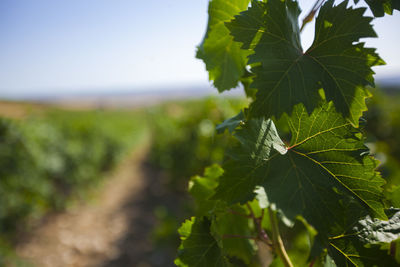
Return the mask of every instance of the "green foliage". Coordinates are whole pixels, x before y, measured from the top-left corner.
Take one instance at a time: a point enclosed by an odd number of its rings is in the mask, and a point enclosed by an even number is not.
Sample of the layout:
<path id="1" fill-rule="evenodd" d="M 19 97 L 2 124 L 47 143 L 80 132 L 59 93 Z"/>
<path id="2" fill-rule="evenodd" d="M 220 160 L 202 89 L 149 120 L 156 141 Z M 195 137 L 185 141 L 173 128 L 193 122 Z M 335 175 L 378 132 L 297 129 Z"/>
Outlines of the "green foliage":
<path id="1" fill-rule="evenodd" d="M 368 244 L 372 244 L 389 243 L 396 240 L 400 237 L 400 209 L 389 210 L 389 212 L 393 214 L 388 221 L 384 221 L 377 219 L 372 219 L 368 217 L 359 221 L 357 225 L 353 227 L 353 231 L 357 237 L 362 242 Z"/>
<path id="2" fill-rule="evenodd" d="M 241 145 L 231 153 L 232 160 L 224 165 L 225 173 L 215 196 L 230 203 L 251 201 L 254 196 L 254 188 L 258 185 L 262 185 L 266 190 L 269 200 L 277 204 L 289 218 L 293 219 L 300 214 L 323 235 L 337 224 L 337 216 L 343 208 L 337 202 L 332 203 L 332 199 L 342 200 L 345 196 L 353 198 L 360 203 L 360 209 L 367 208 L 372 214 L 381 218 L 386 218 L 380 201 L 382 197 L 380 187 L 384 182 L 375 171 L 376 162 L 365 153 L 367 149 L 356 135 L 357 130 L 337 114 L 329 103 L 308 115 L 303 106 L 299 105 L 295 107 L 292 115 L 288 119 L 292 134 L 292 139 L 288 148 L 281 141 L 271 120 L 255 119 L 248 121 L 244 127 L 236 131 L 235 135 Z"/>
<path id="3" fill-rule="evenodd" d="M 373 85 L 371 66 L 384 64 L 373 48 L 365 48 L 363 43 L 358 43 L 360 38 L 371 37 L 377 37 L 371 26 L 371 18 L 363 17 L 364 9 L 352 9 L 346 8 L 347 1 L 333 8 L 333 1 L 328 1 L 321 9 L 316 22 L 314 42 L 308 50 L 304 52 L 301 46 L 299 28 L 297 22 L 300 10 L 295 1 L 287 1 L 273 0 L 266 2 L 254 2 L 251 8 L 235 18 L 228 26 L 235 40 L 243 43 L 243 48 L 248 49 L 252 47 L 254 52 L 249 58 L 249 64 L 255 64 L 252 70 L 255 76 L 254 81 L 251 86 L 258 89 L 256 99 L 252 104 L 251 113 L 256 116 L 280 116 L 283 112 L 290 113 L 293 106 L 299 103 L 303 103 L 309 113 L 318 106 L 321 98 L 319 89 L 324 88 L 324 98 L 335 103 L 336 109 L 348 117 L 353 124 L 357 125 L 361 113 L 366 110 L 364 100 L 369 94 L 364 85 Z"/>
<path id="4" fill-rule="evenodd" d="M 209 75 L 210 80 L 213 80 L 215 86 L 220 92 L 237 86 L 239 81 L 244 75 L 248 52 L 246 51 L 240 50 L 240 45 L 234 42 L 232 36 L 229 35 L 229 30 L 225 27 L 225 22 L 230 21 L 233 17 L 233 16 L 246 9 L 250 1 L 251 0 L 235 0 L 229 1 L 219 0 L 215 0 L 210 3 L 208 12 L 209 14 L 209 19 L 206 34 L 203 41 L 198 48 L 197 57 L 205 62 Z"/>
<path id="5" fill-rule="evenodd" d="M 206 218 L 193 218 L 184 223 L 179 230 L 179 234 L 181 235 L 182 242 L 179 251 L 179 257 L 175 260 L 175 264 L 182 266 L 223 266 L 230 266 L 230 265 L 219 247 L 217 242 L 210 232 L 211 222 Z"/>
<path id="6" fill-rule="evenodd" d="M 129 151 L 139 139 L 145 128 L 139 124 L 141 120 L 138 113 L 128 112 L 109 111 L 79 112 L 50 110 L 41 116 L 33 117 L 19 121 L 0 118 L 0 239 L 11 241 L 15 232 L 22 229 L 27 230 L 31 222 L 42 217 L 46 212 L 64 209 L 71 200 L 85 197 L 86 193 L 96 186 L 101 180 L 103 172 L 113 167 L 125 153 Z M 7 252 L 0 248 L 0 254 Z"/>
<path id="7" fill-rule="evenodd" d="M 231 51 L 238 57 L 247 54 L 244 89 L 252 88 L 257 93 L 248 95 L 253 100 L 244 111 L 220 124 L 216 129 L 220 133 L 228 131 L 234 138 L 229 140 L 231 147 L 223 164 L 224 173 L 207 169 L 205 177 L 195 177 L 191 179 L 189 190 L 194 197 L 197 209 L 196 216 L 191 221 L 195 228 L 186 227 L 181 248 L 185 256 L 180 255 L 175 263 L 181 266 L 207 266 L 206 259 L 193 260 L 200 255 L 207 256 L 208 249 L 213 251 L 213 261 L 224 259 L 222 264 L 233 263 L 235 256 L 244 265 L 258 264 L 256 246 L 247 251 L 248 235 L 270 247 L 275 255 L 272 266 L 293 266 L 284 249 L 288 246 L 289 255 L 303 264 L 307 264 L 292 251 L 292 245 L 283 243 L 276 218 L 276 214 L 291 227 L 296 222 L 302 222 L 306 230 L 298 232 L 288 239 L 293 243 L 309 235 L 309 242 L 303 241 L 295 248 L 309 254 L 308 261 L 319 266 L 396 266 L 396 248 L 399 228 L 398 213 L 385 209 L 390 205 L 399 203 L 399 180 L 385 178 L 390 184 L 385 186 L 385 181 L 377 171 L 378 163 L 369 153 L 359 121 L 366 108 L 365 99 L 371 96 L 366 86 L 374 86 L 372 66 L 385 64 L 372 47 L 367 49 L 359 39 L 376 36 L 371 23 L 373 18 L 364 16 L 365 8 L 351 8 L 346 0 L 335 6 L 333 0 L 326 1 L 319 10 L 315 25 L 314 43 L 303 53 L 298 22 L 300 9 L 296 0 L 278 0 L 258 1 L 254 0 L 246 10 L 232 17 L 235 12 L 227 12 L 224 25 L 228 31 L 220 32 L 220 40 L 233 36 L 233 44 L 240 44 L 241 52 Z M 396 1 L 367 1 L 376 17 L 399 8 Z M 213 51 L 199 50 L 208 70 L 211 58 L 222 63 L 220 56 L 226 52 L 225 48 L 214 47 Z M 219 64 L 220 73 L 231 73 L 234 81 L 239 81 L 239 75 L 231 70 L 233 64 Z M 210 11 L 218 6 L 239 4 L 231 1 L 211 0 Z M 227 83 L 222 86 L 210 70 L 210 77 L 219 91 L 227 90 Z M 206 42 L 214 20 L 221 15 L 217 12 L 209 12 L 209 25 Z M 228 245 L 225 238 L 232 234 L 239 238 Z M 207 244 L 194 250 L 196 242 L 206 243 L 199 235 L 207 238 Z M 185 242 L 190 239 L 189 246 L 185 251 Z M 232 214 L 241 214 L 242 221 Z M 264 215 L 265 211 L 269 213 L 269 220 Z"/>
<path id="8" fill-rule="evenodd" d="M 166 171 L 169 177 L 168 184 L 175 190 L 186 190 L 187 178 L 192 176 L 197 173 L 201 172 L 204 168 L 212 163 L 222 163 L 225 150 L 228 144 L 230 137 L 227 135 L 215 135 L 214 130 L 215 126 L 236 113 L 245 106 L 246 102 L 238 99 L 226 100 L 215 98 L 208 98 L 208 99 L 197 101 L 190 101 L 178 103 L 168 103 L 162 106 L 154 108 L 150 111 L 151 131 L 153 135 L 150 156 L 152 163 Z"/>
<path id="9" fill-rule="evenodd" d="M 226 130 L 224 129 L 228 129 L 229 132 L 232 133 L 238 125 L 244 121 L 245 117 L 243 112 L 241 110 L 237 115 L 226 120 L 222 123 L 216 126 L 216 129 L 219 134 L 223 133 Z"/>
<path id="10" fill-rule="evenodd" d="M 219 178 L 223 173 L 223 169 L 216 164 L 205 169 L 204 177 L 196 176 L 192 177 L 189 183 L 189 192 L 193 197 L 195 201 L 197 215 L 208 215 L 209 212 L 214 209 L 216 205 L 215 201 L 209 199 L 214 193 L 215 188 L 219 185 Z"/>
<path id="11" fill-rule="evenodd" d="M 400 207 L 400 191 L 398 190 L 400 183 L 400 140 L 398 137 L 400 134 L 400 109 L 398 104 L 400 100 L 399 95 L 389 90 L 388 95 L 379 90 L 374 90 L 374 97 L 369 104 L 369 110 L 365 117 L 368 122 L 365 127 L 365 130 L 368 134 L 368 142 L 371 149 L 381 163 L 379 169 L 386 181 L 386 185 L 384 187 L 386 197 L 390 200 L 389 206 Z"/>
<path id="12" fill-rule="evenodd" d="M 201 246 L 194 246 L 200 232 L 190 232 L 188 227 L 189 221 L 185 222 L 179 231 L 183 239 L 187 238 L 191 239 L 191 246 L 196 248 L 196 254 L 206 254 L 211 247 L 218 252 L 218 260 L 229 265 L 233 259 L 242 263 L 249 264 L 254 261 L 255 249 L 255 245 L 252 240 L 240 238 L 241 236 L 245 236 L 249 237 L 254 235 L 254 227 L 248 227 L 251 224 L 249 216 L 243 216 L 248 212 L 245 207 L 238 205 L 228 206 L 224 203 L 217 200 L 210 199 L 219 183 L 219 177 L 223 174 L 223 170 L 218 165 L 214 165 L 205 169 L 204 177 L 197 176 L 192 177 L 189 186 L 189 192 L 195 198 L 196 212 L 197 217 L 192 219 L 201 218 L 202 230 L 206 231 L 201 235 L 208 236 L 207 231 L 211 233 L 208 243 Z M 195 258 L 192 263 L 184 259 L 188 256 L 181 256 L 187 254 L 193 256 L 194 251 L 187 251 L 188 245 L 186 241 L 183 241 L 178 254 L 178 260 L 174 262 L 180 266 L 191 266 L 196 260 Z M 208 225 L 209 230 L 204 227 Z"/>
<path id="13" fill-rule="evenodd" d="M 166 174 L 160 182 L 168 194 L 177 194 L 184 199 L 173 208 L 167 204 L 159 207 L 155 211 L 157 215 L 159 210 L 163 210 L 162 216 L 157 216 L 160 223 L 154 231 L 154 244 L 161 249 L 167 245 L 174 248 L 179 239 L 176 231 L 182 220 L 194 212 L 193 202 L 182 192 L 187 190 L 188 177 L 203 171 L 205 167 L 214 162 L 222 163 L 225 151 L 231 138 L 228 134 L 218 135 L 214 133 L 214 127 L 236 113 L 248 103 L 242 99 L 226 99 L 211 97 L 200 100 L 191 100 L 175 102 L 169 102 L 149 109 L 147 119 L 149 123 L 152 135 L 152 139 L 149 157 L 150 161 L 154 167 L 159 168 Z"/>
<path id="14" fill-rule="evenodd" d="M 396 266 L 398 265 L 393 257 L 388 255 L 388 244 L 400 237 L 400 229 L 399 212 L 398 209 L 388 221 L 382 221 L 378 219 L 373 220 L 369 217 L 362 219 L 351 229 L 338 236 L 330 238 L 330 245 L 328 250 L 338 266 L 354 265 L 355 266 Z"/>

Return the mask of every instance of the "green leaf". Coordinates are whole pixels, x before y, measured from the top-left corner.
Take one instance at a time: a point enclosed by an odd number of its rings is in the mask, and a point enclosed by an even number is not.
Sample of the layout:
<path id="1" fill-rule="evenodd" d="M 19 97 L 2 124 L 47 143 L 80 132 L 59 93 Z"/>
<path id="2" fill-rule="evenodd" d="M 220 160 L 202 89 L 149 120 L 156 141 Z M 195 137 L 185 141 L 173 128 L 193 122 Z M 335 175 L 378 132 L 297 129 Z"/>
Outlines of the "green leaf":
<path id="1" fill-rule="evenodd" d="M 222 123 L 218 125 L 217 125 L 216 129 L 218 133 L 223 133 L 227 128 L 230 133 L 232 133 L 235 129 L 245 118 L 243 111 L 240 111 L 237 115 L 226 120 Z"/>
<path id="2" fill-rule="evenodd" d="M 301 215 L 322 235 L 326 237 L 337 227 L 348 224 L 345 217 L 341 216 L 346 205 L 350 200 L 355 201 L 360 212 L 367 211 L 374 216 L 382 219 L 386 218 L 381 201 L 382 197 L 380 186 L 385 182 L 375 170 L 378 162 L 368 155 L 368 149 L 363 144 L 360 132 L 335 111 L 332 103 L 327 103 L 309 115 L 302 104 L 295 106 L 292 115 L 286 119 L 292 134 L 290 145 L 286 146 L 279 137 L 273 122 L 269 119 L 251 119 L 240 129 L 236 130 L 235 135 L 240 144 L 231 152 L 231 158 L 223 167 L 225 172 L 216 191 L 215 199 L 221 199 L 231 203 L 239 202 L 243 203 L 253 199 L 255 186 L 263 186 L 270 202 L 275 204 L 292 221 L 297 215 Z"/>
<path id="3" fill-rule="evenodd" d="M 198 176 L 192 177 L 189 183 L 189 193 L 193 196 L 195 200 L 196 210 L 196 214 L 201 216 L 206 215 L 215 208 L 216 204 L 216 200 L 208 200 L 215 192 L 215 188 L 218 186 L 219 178 L 223 173 L 223 169 L 219 165 L 215 164 L 205 169 L 204 177 Z"/>
<path id="4" fill-rule="evenodd" d="M 223 169 L 219 165 L 215 164 L 205 169 L 204 177 L 198 176 L 192 177 L 189 186 L 189 192 L 195 199 L 197 217 L 206 216 L 212 220 L 211 231 L 214 237 L 218 242 L 226 255 L 231 257 L 235 257 L 241 260 L 248 265 L 253 259 L 256 252 L 254 241 L 242 237 L 248 237 L 255 234 L 252 227 L 250 227 L 248 218 L 243 216 L 247 213 L 247 210 L 238 205 L 229 206 L 217 200 L 212 200 L 208 199 L 215 193 L 215 188 L 218 186 L 219 178 L 223 173 Z"/>
<path id="5" fill-rule="evenodd" d="M 205 169 L 204 177 L 198 176 L 192 177 L 189 186 L 189 192 L 195 199 L 197 217 L 207 216 L 212 221 L 211 228 L 212 235 L 218 242 L 220 247 L 227 256 L 238 258 L 247 264 L 252 262 L 256 253 L 256 249 L 254 241 L 245 237 L 256 236 L 254 229 L 249 223 L 249 219 L 246 215 L 248 211 L 243 207 L 239 205 L 228 206 L 220 201 L 208 199 L 215 193 L 215 189 L 218 185 L 219 177 L 223 174 L 223 170 L 219 165 L 215 164 Z"/>
<path id="6" fill-rule="evenodd" d="M 359 43 L 359 38 L 372 37 L 377 37 L 370 23 L 373 18 L 363 16 L 364 8 L 354 9 L 346 8 L 347 0 L 333 8 L 333 0 L 327 1 L 320 11 L 316 23 L 315 36 L 313 44 L 307 51 L 303 52 L 300 41 L 298 18 L 300 11 L 296 1 L 270 0 L 266 2 L 254 1 L 248 11 L 243 12 L 227 25 L 236 41 L 243 43 L 242 49 L 249 49 L 255 52 L 249 56 L 249 64 L 256 65 L 251 69 L 255 76 L 251 87 L 258 89 L 256 99 L 250 107 L 250 113 L 257 118 L 263 116 L 270 117 L 274 115 L 278 118 L 283 112 L 290 113 L 294 105 L 302 102 L 310 113 L 318 106 L 322 98 L 334 102 L 336 109 L 351 121 L 354 125 L 358 125 L 358 119 L 366 109 L 365 100 L 370 94 L 363 86 L 374 85 L 371 66 L 385 64 L 376 53 L 374 49 L 364 47 L 364 43 Z M 322 87 L 324 91 L 324 97 L 319 93 Z"/>
<path id="7" fill-rule="evenodd" d="M 238 215 L 240 214 L 245 215 L 248 211 L 243 206 L 235 205 L 227 209 L 223 212 L 219 212 L 212 221 L 212 231 L 215 238 L 221 242 L 224 252 L 230 257 L 235 257 L 242 260 L 244 263 L 249 264 L 253 261 L 257 251 L 255 241 L 246 237 L 255 237 L 256 235 L 253 227 L 250 227 L 249 218 Z"/>
<path id="8" fill-rule="evenodd" d="M 327 255 L 325 259 L 324 266 L 325 267 L 337 267 L 337 266 L 329 255 Z"/>
<path id="9" fill-rule="evenodd" d="M 183 266 L 187 267 L 194 266 L 213 266 L 217 267 L 222 266 L 230 266 L 229 262 L 223 254 L 217 242 L 211 234 L 210 231 L 211 222 L 206 218 L 198 218 L 192 217 L 191 219 L 184 222 L 178 231 L 181 236 L 182 243 L 181 244 L 178 251 L 178 256 L 174 263 L 178 266 Z"/>
<path id="10" fill-rule="evenodd" d="M 396 210 L 395 214 L 387 221 L 383 221 L 378 219 L 373 219 L 368 216 L 365 218 L 359 221 L 357 225 L 353 229 L 353 231 L 361 242 L 365 244 L 370 244 L 389 243 L 395 240 L 400 238 L 400 210 Z"/>
<path id="11" fill-rule="evenodd" d="M 278 217 L 283 224 L 290 228 L 294 226 L 295 222 L 291 220 L 289 220 L 281 210 L 277 209 L 276 205 L 272 202 L 272 206 L 268 199 L 268 197 L 265 191 L 264 187 L 258 186 L 257 185 L 254 191 L 255 195 L 255 200 L 257 200 L 250 203 L 249 203 L 253 208 L 254 209 L 265 209 L 269 207 L 274 211 L 275 211 Z"/>
<path id="12" fill-rule="evenodd" d="M 384 221 L 367 217 L 361 220 L 349 231 L 347 231 L 339 236 L 331 237 L 329 243 L 328 252 L 335 261 L 338 266 L 398 266 L 394 258 L 390 254 L 388 250 L 391 246 L 382 246 L 382 244 L 386 243 L 388 244 L 396 240 L 400 237 L 400 211 L 398 210 L 388 221 Z"/>
<path id="13" fill-rule="evenodd" d="M 365 0 L 365 1 L 369 6 L 375 17 L 381 17 L 385 15 L 385 13 L 391 15 L 392 15 L 394 9 L 400 10 L 400 0 Z"/>
<path id="14" fill-rule="evenodd" d="M 206 68 L 209 73 L 209 79 L 214 81 L 214 86 L 221 92 L 236 87 L 239 81 L 244 74 L 247 61 L 247 56 L 249 52 L 240 49 L 240 44 L 233 41 L 233 39 L 225 25 L 225 23 L 231 20 L 237 14 L 242 11 L 247 9 L 250 0 L 232 0 L 228 1 L 222 0 L 212 0 L 209 4 L 209 18 L 206 35 L 198 48 L 197 54 L 197 58 L 202 59 L 206 65 Z"/>

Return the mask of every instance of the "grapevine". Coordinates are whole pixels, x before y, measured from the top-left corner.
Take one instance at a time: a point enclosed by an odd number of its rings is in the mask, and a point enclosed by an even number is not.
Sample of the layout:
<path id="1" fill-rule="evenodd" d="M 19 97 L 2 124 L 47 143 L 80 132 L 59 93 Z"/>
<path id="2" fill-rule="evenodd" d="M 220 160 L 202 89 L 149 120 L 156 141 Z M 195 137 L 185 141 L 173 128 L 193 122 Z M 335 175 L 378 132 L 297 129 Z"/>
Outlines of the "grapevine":
<path id="1" fill-rule="evenodd" d="M 397 241 L 400 237 L 400 210 L 384 195 L 382 187 L 386 182 L 377 171 L 378 161 L 373 158 L 364 142 L 362 114 L 368 109 L 365 102 L 371 95 L 367 87 L 374 86 L 372 67 L 385 64 L 374 48 L 369 48 L 359 39 L 378 37 L 372 26 L 373 18 L 364 15 L 366 8 L 355 7 L 347 1 L 336 4 L 334 0 L 317 1 L 300 26 L 298 22 L 301 11 L 296 0 L 251 1 L 247 0 L 211 0 L 209 4 L 209 19 L 206 35 L 198 48 L 197 57 L 203 60 L 215 87 L 221 92 L 242 85 L 248 98 L 252 100 L 247 108 L 218 126 L 216 132 L 234 135 L 234 140 L 223 166 L 214 165 L 206 169 L 204 175 L 192 177 L 188 189 L 195 201 L 197 214 L 184 222 L 179 230 L 181 242 L 175 263 L 179 266 L 263 266 L 261 254 L 270 253 L 273 266 L 398 266 L 400 251 Z M 289 228 L 300 222 L 305 228 L 310 241 L 307 260 L 302 262 L 295 261 L 287 250 L 281 228 Z M 365 0 L 376 19 L 400 9 L 400 0 Z M 301 44 L 301 29 L 315 17 L 315 37 L 311 46 L 304 51 Z M 269 249 L 263 249 L 262 243 Z"/>

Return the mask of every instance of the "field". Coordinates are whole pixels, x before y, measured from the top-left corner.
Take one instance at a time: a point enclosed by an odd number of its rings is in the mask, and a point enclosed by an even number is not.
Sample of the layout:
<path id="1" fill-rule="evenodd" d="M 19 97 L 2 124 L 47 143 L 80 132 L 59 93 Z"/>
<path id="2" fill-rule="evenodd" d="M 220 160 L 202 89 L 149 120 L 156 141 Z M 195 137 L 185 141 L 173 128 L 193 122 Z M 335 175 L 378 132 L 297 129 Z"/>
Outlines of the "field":
<path id="1" fill-rule="evenodd" d="M 186 178 L 195 173 L 214 160 L 223 161 L 221 151 L 207 151 L 207 147 L 216 142 L 220 142 L 220 138 L 213 139 L 213 130 L 215 125 L 238 110 L 243 102 L 238 100 L 228 101 L 212 99 L 201 101 L 172 102 L 143 109 L 98 109 L 94 110 L 64 109 L 41 104 L 2 102 L 0 111 L 2 115 L 0 122 L 1 146 L 0 162 L 1 166 L 0 197 L 1 206 L 0 211 L 0 249 L 2 264 L 17 262 L 21 259 L 14 248 L 21 250 L 21 243 L 27 243 L 44 224 L 50 229 L 48 222 L 56 219 L 55 214 L 62 214 L 80 207 L 92 199 L 99 200 L 98 194 L 106 194 L 111 202 L 119 198 L 121 194 L 130 199 L 127 191 L 110 193 L 104 192 L 104 188 L 111 187 L 127 188 L 131 184 L 144 184 L 134 179 L 151 179 L 155 177 L 142 177 L 157 170 L 165 169 L 162 180 L 155 180 L 155 184 L 148 188 L 151 192 L 158 188 L 167 195 L 174 195 L 176 190 L 182 192 L 186 186 Z M 180 209 L 172 208 L 181 215 L 177 220 L 164 201 L 153 203 L 157 198 L 165 200 L 163 195 L 149 193 L 144 201 L 152 207 L 148 216 L 156 216 L 159 221 L 159 227 L 148 232 L 154 241 L 152 246 L 161 245 L 171 238 L 177 246 L 176 229 L 179 221 L 184 216 Z M 127 173 L 131 180 L 117 178 L 113 179 L 115 168 L 118 164 L 128 166 L 120 172 Z M 174 160 L 178 158 L 187 160 L 180 167 Z M 121 200 L 116 200 L 114 210 L 125 203 Z M 137 166 L 137 176 L 129 167 Z M 171 263 L 175 251 L 173 250 L 168 257 Z M 81 210 L 82 217 L 89 212 Z M 141 169 L 143 163 L 147 166 L 146 170 Z M 188 113 L 189 106 L 196 107 Z M 132 195 L 138 189 L 132 188 Z M 125 186 L 119 185 L 123 179 Z M 110 185 L 108 180 L 115 180 Z"/>
<path id="2" fill-rule="evenodd" d="M 224 161 L 224 152 L 228 147 L 229 135 L 215 133 L 216 125 L 239 112 L 248 103 L 241 99 L 204 98 L 200 100 L 172 101 L 132 110 L 128 109 L 66 109 L 40 104 L 0 102 L 0 139 L 0 266 L 24 266 L 31 263 L 41 266 L 153 266 L 171 266 L 179 243 L 177 229 L 183 220 L 193 214 L 193 202 L 186 192 L 190 177 L 202 174 L 207 166 Z M 369 110 L 365 115 L 364 127 L 371 150 L 381 161 L 379 168 L 385 178 L 391 176 L 384 188 L 392 201 L 400 204 L 398 197 L 400 174 L 400 119 L 399 96 L 376 91 L 374 100 L 369 103 Z M 305 261 L 308 246 L 304 226 L 297 221 L 294 228 L 284 228 L 289 255 L 298 262 Z"/>

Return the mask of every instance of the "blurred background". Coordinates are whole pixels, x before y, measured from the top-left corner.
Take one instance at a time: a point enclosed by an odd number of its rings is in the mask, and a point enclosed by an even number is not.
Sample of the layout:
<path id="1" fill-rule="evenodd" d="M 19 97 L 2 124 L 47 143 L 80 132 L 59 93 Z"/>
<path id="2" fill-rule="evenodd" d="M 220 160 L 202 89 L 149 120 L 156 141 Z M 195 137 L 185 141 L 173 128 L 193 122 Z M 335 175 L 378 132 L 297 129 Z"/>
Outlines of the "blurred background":
<path id="1" fill-rule="evenodd" d="M 0 266 L 172 266 L 179 241 L 176 230 L 182 221 L 191 215 L 193 209 L 190 197 L 185 193 L 190 176 L 203 173 L 205 166 L 222 162 L 229 139 L 229 135 L 215 135 L 215 126 L 247 105 L 241 87 L 218 96 L 209 81 L 203 62 L 195 58 L 196 45 L 200 43 L 206 29 L 208 0 L 184 1 L 73 0 L 67 1 L 35 0 L 1 0 L 0 5 L 0 165 Z M 385 177 L 390 177 L 384 189 L 395 196 L 400 179 L 400 56 L 397 49 L 400 39 L 396 26 L 400 26 L 400 15 L 395 12 L 394 16 L 387 16 L 372 21 L 379 38 L 362 40 L 370 47 L 375 47 L 387 65 L 375 68 L 377 89 L 371 89 L 375 97 L 368 101 L 369 110 L 365 115 L 365 130 L 371 150 L 381 161 L 380 169 Z M 313 27 L 310 22 L 302 35 L 304 49 L 312 43 Z M 302 19 L 310 9 L 314 1 L 299 1 L 303 10 Z"/>

